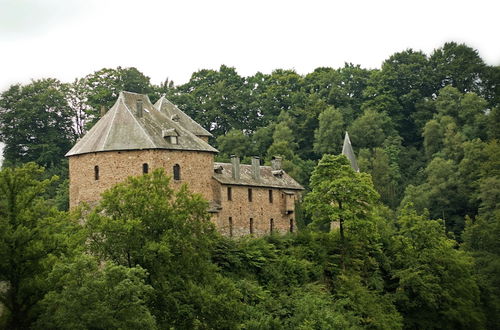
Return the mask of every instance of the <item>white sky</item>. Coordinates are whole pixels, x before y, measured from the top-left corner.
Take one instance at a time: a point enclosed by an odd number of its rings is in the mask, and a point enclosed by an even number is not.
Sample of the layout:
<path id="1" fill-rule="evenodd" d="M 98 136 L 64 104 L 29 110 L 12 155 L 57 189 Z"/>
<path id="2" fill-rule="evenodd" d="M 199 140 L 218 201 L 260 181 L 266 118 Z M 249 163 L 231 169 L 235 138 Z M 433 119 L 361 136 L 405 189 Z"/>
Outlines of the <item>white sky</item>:
<path id="1" fill-rule="evenodd" d="M 375 0 L 309 1 L 250 0 L 181 0 L 173 1 L 133 0 L 0 0 L 0 92 L 15 82 L 27 83 L 32 78 L 55 77 L 66 83 L 105 67 L 134 66 L 151 78 L 153 83 L 159 83 L 168 77 L 178 84 L 187 82 L 194 71 L 205 68 L 217 69 L 221 64 L 235 67 L 241 76 L 252 75 L 258 71 L 268 73 L 277 68 L 295 69 L 299 74 L 305 74 L 320 66 L 340 67 L 347 61 L 368 68 L 376 68 L 393 53 L 408 48 L 424 51 L 428 54 L 448 41 L 463 42 L 478 50 L 483 59 L 490 65 L 500 65 L 500 46 L 499 1 L 423 0 L 403 1 Z"/>

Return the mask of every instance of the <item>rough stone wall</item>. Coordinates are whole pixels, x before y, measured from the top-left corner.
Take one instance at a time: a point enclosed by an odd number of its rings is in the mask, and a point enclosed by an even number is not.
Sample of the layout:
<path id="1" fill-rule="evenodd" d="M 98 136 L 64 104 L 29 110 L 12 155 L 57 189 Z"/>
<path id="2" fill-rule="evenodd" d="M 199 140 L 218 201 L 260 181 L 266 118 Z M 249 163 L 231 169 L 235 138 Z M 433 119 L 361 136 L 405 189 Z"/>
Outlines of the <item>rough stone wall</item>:
<path id="1" fill-rule="evenodd" d="M 116 184 L 123 181 L 128 177 L 142 175 L 143 171 L 143 164 L 147 162 L 150 172 L 157 168 L 164 168 L 168 176 L 173 176 L 173 166 L 179 163 L 181 170 L 181 181 L 171 180 L 174 188 L 180 187 L 183 183 L 187 183 L 191 191 L 202 194 L 208 201 L 213 199 L 212 179 L 213 167 L 213 154 L 206 152 L 161 150 L 138 150 L 136 151 L 117 151 L 82 154 L 69 157 L 70 195 L 70 207 L 74 207 L 83 202 L 91 203 L 99 200 L 102 193 Z M 95 165 L 99 166 L 99 180 L 95 180 L 94 169 Z"/>
<path id="2" fill-rule="evenodd" d="M 219 202 L 222 208 L 220 212 L 214 215 L 213 219 L 218 229 L 223 235 L 230 236 L 230 223 L 229 219 L 231 216 L 232 222 L 232 236 L 236 237 L 250 234 L 250 218 L 253 218 L 253 234 L 256 236 L 269 235 L 271 226 L 271 219 L 273 219 L 273 231 L 281 233 L 290 232 L 291 220 L 293 224 L 293 231 L 297 230 L 295 219 L 295 212 L 287 213 L 285 209 L 286 201 L 287 197 L 292 204 L 298 197 L 298 192 L 293 195 L 288 195 L 283 192 L 284 189 L 252 187 L 245 186 L 223 185 L 217 183 L 220 192 L 213 194 L 220 197 Z M 232 200 L 228 200 L 227 188 L 231 186 L 232 194 Z M 252 201 L 248 201 L 248 189 L 252 188 Z M 269 190 L 273 190 L 273 202 L 269 202 Z"/>

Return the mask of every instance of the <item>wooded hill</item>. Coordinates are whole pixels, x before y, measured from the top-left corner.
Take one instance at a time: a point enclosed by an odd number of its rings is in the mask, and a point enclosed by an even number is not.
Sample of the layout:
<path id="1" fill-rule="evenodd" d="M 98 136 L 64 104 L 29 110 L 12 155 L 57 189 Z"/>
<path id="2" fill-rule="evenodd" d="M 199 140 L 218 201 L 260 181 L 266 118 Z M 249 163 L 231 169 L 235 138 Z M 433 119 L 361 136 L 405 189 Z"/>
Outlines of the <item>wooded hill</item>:
<path id="1" fill-rule="evenodd" d="M 409 49 L 393 55 L 378 69 L 365 69 L 350 63 L 341 68 L 320 68 L 304 76 L 287 69 L 243 78 L 231 67 L 194 72 L 189 82 L 179 86 L 168 80 L 158 86 L 136 68 L 103 69 L 68 84 L 49 78 L 10 87 L 0 95 L 0 141 L 5 142 L 4 167 L 0 176 L 0 276 L 3 325 L 13 328 L 131 328 L 138 327 L 283 329 L 368 328 L 498 329 L 500 322 L 500 145 L 500 67 L 487 66 L 474 48 L 449 42 L 429 55 Z M 300 234 L 256 239 L 228 240 L 220 237 L 206 221 L 205 202 L 186 191 L 173 192 L 160 172 L 132 180 L 111 190 L 97 209 L 85 211 L 85 226 L 79 225 L 80 215 L 67 212 L 67 166 L 64 154 L 98 119 L 102 107 L 109 108 L 122 90 L 148 94 L 154 103 L 162 94 L 210 131 L 221 161 L 234 153 L 246 159 L 258 154 L 267 161 L 274 155 L 284 156 L 284 169 L 308 189 L 300 206 Z M 340 154 L 344 132 L 348 130 L 362 173 L 354 173 Z M 324 232 L 331 220 L 342 220 L 342 231 Z M 144 203 L 157 200 L 150 210 Z"/>

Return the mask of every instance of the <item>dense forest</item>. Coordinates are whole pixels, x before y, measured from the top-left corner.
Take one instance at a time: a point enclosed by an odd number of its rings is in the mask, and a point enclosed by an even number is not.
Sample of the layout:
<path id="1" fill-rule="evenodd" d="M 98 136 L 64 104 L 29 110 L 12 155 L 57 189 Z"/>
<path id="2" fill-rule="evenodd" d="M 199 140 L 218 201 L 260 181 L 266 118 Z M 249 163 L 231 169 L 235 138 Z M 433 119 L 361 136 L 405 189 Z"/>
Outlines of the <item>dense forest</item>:
<path id="1" fill-rule="evenodd" d="M 0 142 L 4 142 L 4 161 L 0 176 L 0 327 L 11 329 L 354 329 L 500 329 L 500 67 L 485 64 L 476 50 L 450 41 L 429 54 L 409 49 L 392 55 L 377 69 L 367 69 L 348 63 L 338 69 L 321 67 L 305 75 L 283 69 L 242 78 L 232 67 L 195 71 L 188 82 L 178 86 L 168 79 L 158 86 L 136 68 L 105 68 L 66 84 L 50 77 L 12 86 L 0 94 Z M 68 211 L 67 162 L 63 154 L 110 108 L 122 90 L 148 94 L 153 103 L 163 94 L 214 135 L 211 142 L 220 152 L 216 159 L 226 161 L 232 153 L 247 161 L 255 154 L 267 162 L 275 155 L 282 155 L 284 169 L 306 188 L 302 201 L 297 205 L 299 233 L 235 239 L 222 237 L 208 220 L 206 201 L 186 188 L 176 191 L 169 186 L 169 178 L 161 171 L 130 179 L 105 193 L 99 205 Z M 362 172 L 354 172 L 341 152 L 343 135 L 348 131 Z M 329 231 L 330 221 L 340 221 L 340 230 Z"/>

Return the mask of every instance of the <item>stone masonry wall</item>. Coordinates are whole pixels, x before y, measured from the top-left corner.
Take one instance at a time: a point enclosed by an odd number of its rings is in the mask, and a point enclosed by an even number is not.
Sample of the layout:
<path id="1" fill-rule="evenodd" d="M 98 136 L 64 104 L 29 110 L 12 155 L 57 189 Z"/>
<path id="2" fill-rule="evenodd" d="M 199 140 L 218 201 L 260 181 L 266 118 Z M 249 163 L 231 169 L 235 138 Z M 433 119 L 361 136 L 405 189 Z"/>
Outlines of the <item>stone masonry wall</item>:
<path id="1" fill-rule="evenodd" d="M 206 152 L 161 150 L 138 150 L 136 151 L 115 151 L 83 154 L 69 157 L 70 193 L 70 207 L 74 207 L 83 202 L 91 203 L 99 200 L 102 193 L 116 184 L 123 181 L 128 177 L 142 175 L 143 171 L 143 164 L 147 162 L 150 172 L 157 168 L 164 168 L 168 176 L 173 176 L 173 166 L 179 163 L 181 171 L 180 181 L 171 180 L 174 189 L 184 183 L 188 183 L 190 191 L 202 194 L 208 201 L 213 199 L 212 181 L 213 165 L 213 154 Z M 99 166 L 99 180 L 95 180 L 94 169 L 95 165 Z"/>
<path id="2" fill-rule="evenodd" d="M 232 236 L 237 237 L 250 234 L 250 218 L 253 218 L 253 235 L 260 236 L 269 234 L 271 230 L 271 219 L 273 219 L 273 231 L 281 233 L 290 232 L 291 229 L 296 231 L 295 213 L 286 213 L 285 206 L 287 197 L 292 205 L 298 197 L 298 193 L 291 195 L 285 194 L 283 189 L 228 185 L 224 185 L 218 184 L 219 192 L 214 195 L 220 196 L 221 211 L 213 216 L 213 220 L 221 233 L 230 237 L 231 227 L 229 218 L 231 217 L 232 223 Z M 231 187 L 232 200 L 228 200 L 227 187 Z M 250 202 L 248 198 L 248 189 L 252 189 L 252 201 Z M 271 203 L 269 199 L 269 190 L 273 191 L 273 202 Z"/>

